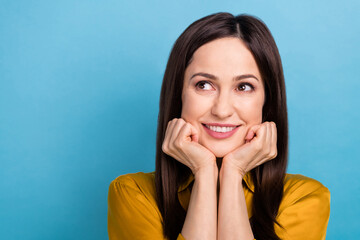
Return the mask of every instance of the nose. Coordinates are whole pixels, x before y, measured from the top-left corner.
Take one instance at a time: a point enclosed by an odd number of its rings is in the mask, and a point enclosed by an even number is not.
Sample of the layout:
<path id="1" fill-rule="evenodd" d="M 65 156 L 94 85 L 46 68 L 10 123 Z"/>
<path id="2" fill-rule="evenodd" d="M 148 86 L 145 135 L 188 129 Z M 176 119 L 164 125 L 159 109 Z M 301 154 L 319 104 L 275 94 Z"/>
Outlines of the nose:
<path id="1" fill-rule="evenodd" d="M 229 95 L 224 93 L 220 93 L 214 100 L 213 107 L 212 105 L 211 113 L 216 116 L 220 119 L 224 119 L 229 117 L 232 116 L 232 115 L 234 111 L 232 101 Z"/>

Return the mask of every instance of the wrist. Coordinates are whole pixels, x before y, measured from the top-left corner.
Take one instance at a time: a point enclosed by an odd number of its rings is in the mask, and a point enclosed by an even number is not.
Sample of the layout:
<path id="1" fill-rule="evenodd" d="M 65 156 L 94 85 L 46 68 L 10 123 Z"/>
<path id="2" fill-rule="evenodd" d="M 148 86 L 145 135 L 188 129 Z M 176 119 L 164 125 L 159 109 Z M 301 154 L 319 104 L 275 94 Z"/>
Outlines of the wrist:
<path id="1" fill-rule="evenodd" d="M 213 163 L 202 167 L 200 167 L 194 171 L 193 172 L 195 179 L 198 178 L 205 176 L 208 177 L 208 176 L 212 176 L 216 178 L 217 180 L 218 174 L 218 168 L 216 164 L 216 162 Z"/>
<path id="2" fill-rule="evenodd" d="M 220 188 L 224 188 L 224 187 L 229 185 L 233 187 L 231 188 L 238 189 L 242 189 L 243 176 L 233 169 L 227 168 L 221 168 L 218 179 L 219 179 L 220 187 Z"/>
<path id="3" fill-rule="evenodd" d="M 242 180 L 246 173 L 243 169 L 238 166 L 230 161 L 226 159 L 224 159 L 220 170 L 219 173 L 219 177 L 222 178 L 222 176 L 230 176 L 233 178 L 239 178 Z"/>

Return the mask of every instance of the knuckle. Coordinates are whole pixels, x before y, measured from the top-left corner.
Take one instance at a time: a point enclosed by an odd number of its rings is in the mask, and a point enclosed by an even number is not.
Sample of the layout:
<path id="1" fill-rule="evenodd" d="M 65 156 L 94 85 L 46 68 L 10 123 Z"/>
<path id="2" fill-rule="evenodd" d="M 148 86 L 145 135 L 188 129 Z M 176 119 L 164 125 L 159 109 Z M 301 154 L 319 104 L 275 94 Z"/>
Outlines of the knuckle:
<path id="1" fill-rule="evenodd" d="M 262 145 L 258 143 L 259 144 L 255 144 L 254 147 L 255 152 L 256 151 L 260 151 L 262 149 Z"/>
<path id="2" fill-rule="evenodd" d="M 268 148 L 267 150 L 266 148 L 266 153 L 264 154 L 268 157 L 272 157 L 272 152 L 270 148 Z"/>
<path id="3" fill-rule="evenodd" d="M 266 150 L 268 154 L 271 154 L 272 153 L 272 149 L 271 146 L 267 146 L 267 150 Z"/>
<path id="4" fill-rule="evenodd" d="M 277 157 L 277 151 L 275 150 L 276 151 L 271 151 L 270 155 L 269 155 L 271 159 L 273 159 Z"/>
<path id="5" fill-rule="evenodd" d="M 167 144 L 163 143 L 165 144 L 162 144 L 162 151 L 165 153 L 169 152 L 168 151 L 168 149 Z"/>
<path id="6" fill-rule="evenodd" d="M 178 139 L 174 141 L 174 146 L 177 148 L 181 149 L 183 146 L 183 142 Z"/>

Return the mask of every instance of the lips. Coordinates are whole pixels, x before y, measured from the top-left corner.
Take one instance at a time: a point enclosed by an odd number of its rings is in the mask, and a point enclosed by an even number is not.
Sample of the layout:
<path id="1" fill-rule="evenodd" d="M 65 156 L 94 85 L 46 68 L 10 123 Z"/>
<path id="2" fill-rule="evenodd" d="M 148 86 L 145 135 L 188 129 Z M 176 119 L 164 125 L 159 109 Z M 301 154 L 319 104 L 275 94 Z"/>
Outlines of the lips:
<path id="1" fill-rule="evenodd" d="M 206 132 L 211 136 L 217 139 L 223 139 L 231 137 L 237 130 L 240 125 L 224 124 L 202 124 Z"/>
<path id="2" fill-rule="evenodd" d="M 221 132 L 223 133 L 228 132 L 234 129 L 236 127 L 223 127 L 217 126 L 205 125 L 207 128 L 213 131 L 217 132 Z"/>
<path id="3" fill-rule="evenodd" d="M 213 123 L 204 123 L 205 125 L 212 126 L 228 127 L 236 127 L 240 125 L 227 124 Z"/>

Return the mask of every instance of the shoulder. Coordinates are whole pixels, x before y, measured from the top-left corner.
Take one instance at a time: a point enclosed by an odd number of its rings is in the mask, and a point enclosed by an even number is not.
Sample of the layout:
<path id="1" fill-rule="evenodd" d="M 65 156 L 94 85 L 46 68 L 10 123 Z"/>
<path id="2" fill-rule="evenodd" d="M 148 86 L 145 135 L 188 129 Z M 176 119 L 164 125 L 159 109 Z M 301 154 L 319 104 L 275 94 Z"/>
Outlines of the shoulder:
<path id="1" fill-rule="evenodd" d="M 276 232 L 281 239 L 325 239 L 328 220 L 329 220 L 330 210 L 330 191 L 321 183 L 314 179 L 297 174 L 286 174 L 284 185 L 284 192 L 282 201 L 279 208 L 277 220 L 281 226 L 275 225 Z"/>
<path id="2" fill-rule="evenodd" d="M 109 195 L 117 195 L 121 194 L 121 196 L 131 195 L 131 197 L 135 197 L 140 196 L 138 197 L 145 198 L 153 204 L 156 204 L 155 199 L 156 192 L 155 187 L 155 173 L 153 172 L 146 173 L 142 172 L 132 173 L 121 175 L 119 176 L 110 183 L 109 191 Z"/>
<path id="3" fill-rule="evenodd" d="M 147 173 L 140 172 L 136 173 L 125 174 L 118 177 L 110 183 L 108 197 L 108 229 L 109 239 L 162 239 L 162 217 L 156 202 L 154 172 Z"/>
<path id="4" fill-rule="evenodd" d="M 112 181 L 111 184 L 120 184 L 135 188 L 144 189 L 155 187 L 155 180 L 154 182 L 155 177 L 155 173 L 153 172 L 146 173 L 142 172 L 137 172 L 139 173 L 130 173 L 122 175 L 119 176 Z"/>
<path id="5" fill-rule="evenodd" d="M 328 188 L 323 185 L 323 184 L 316 180 L 299 174 L 286 174 L 284 184 L 284 196 L 294 195 L 295 196 L 305 196 L 311 194 L 321 194 L 330 195 Z"/>
<path id="6" fill-rule="evenodd" d="M 330 205 L 330 192 L 328 188 L 318 181 L 314 179 L 298 174 L 286 174 L 284 184 L 283 207 L 290 206 L 301 202 L 305 205 L 310 205 L 314 207 L 317 206 L 319 207 L 329 209 Z"/>

